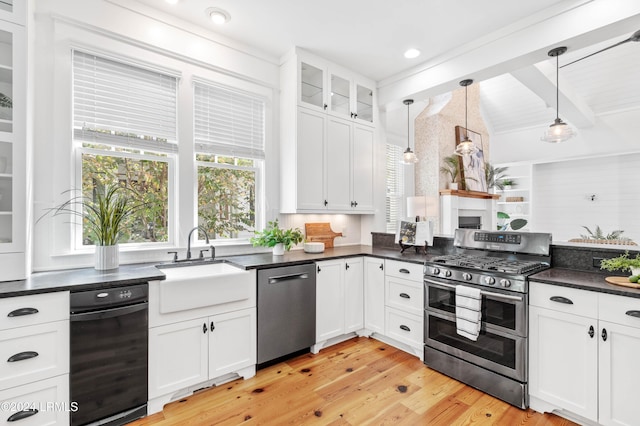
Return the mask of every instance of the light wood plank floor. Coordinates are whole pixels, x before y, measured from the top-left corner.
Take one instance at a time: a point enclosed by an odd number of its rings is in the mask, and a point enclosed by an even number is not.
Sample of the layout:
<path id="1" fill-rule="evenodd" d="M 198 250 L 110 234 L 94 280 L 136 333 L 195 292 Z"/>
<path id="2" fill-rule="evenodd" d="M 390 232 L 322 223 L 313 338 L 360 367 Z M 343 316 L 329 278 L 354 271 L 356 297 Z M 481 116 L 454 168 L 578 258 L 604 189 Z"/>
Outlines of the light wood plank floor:
<path id="1" fill-rule="evenodd" d="M 574 425 L 574 423 L 554 415 L 545 415 L 529 410 L 521 410 L 426 367 L 417 358 L 374 339 L 355 338 L 323 350 L 318 355 L 306 354 L 258 371 L 255 377 L 248 380 L 238 380 L 199 392 L 183 400 L 166 405 L 163 412 L 133 422 L 129 426 L 210 425 L 299 425 L 303 424 L 326 425 L 385 425 L 389 424 L 412 425 L 525 425 Z"/>

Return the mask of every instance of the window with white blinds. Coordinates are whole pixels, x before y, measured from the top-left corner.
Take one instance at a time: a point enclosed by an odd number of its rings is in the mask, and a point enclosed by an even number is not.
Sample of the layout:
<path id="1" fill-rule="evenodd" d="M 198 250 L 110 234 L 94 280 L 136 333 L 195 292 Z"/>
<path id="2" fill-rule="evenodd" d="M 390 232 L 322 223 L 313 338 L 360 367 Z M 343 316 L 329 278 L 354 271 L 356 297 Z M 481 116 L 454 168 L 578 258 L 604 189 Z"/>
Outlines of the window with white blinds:
<path id="1" fill-rule="evenodd" d="M 86 53 L 74 49 L 73 54 L 73 126 L 75 139 L 94 144 L 106 144 L 166 152 L 177 152 L 177 77 Z"/>
<path id="2" fill-rule="evenodd" d="M 401 213 L 401 205 L 404 195 L 404 168 L 401 162 L 402 161 L 403 149 L 397 145 L 391 144 L 386 144 L 386 228 L 387 232 L 396 234 L 398 223 Z"/>
<path id="3" fill-rule="evenodd" d="M 194 82 L 194 124 L 195 146 L 196 152 L 254 159 L 264 159 L 265 131 L 265 100 L 258 96 L 245 93 L 226 87 L 198 82 Z"/>

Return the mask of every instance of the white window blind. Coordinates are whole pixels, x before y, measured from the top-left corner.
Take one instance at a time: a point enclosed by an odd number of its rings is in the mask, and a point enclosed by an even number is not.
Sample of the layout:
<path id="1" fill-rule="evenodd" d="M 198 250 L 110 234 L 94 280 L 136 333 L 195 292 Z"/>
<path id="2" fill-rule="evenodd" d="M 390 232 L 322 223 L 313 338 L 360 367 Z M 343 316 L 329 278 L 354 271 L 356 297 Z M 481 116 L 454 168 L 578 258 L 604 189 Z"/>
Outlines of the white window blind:
<path id="1" fill-rule="evenodd" d="M 73 116 L 74 138 L 92 143 L 101 143 L 167 152 L 176 151 L 177 133 L 177 77 L 100 57 L 75 50 L 73 54 Z"/>
<path id="2" fill-rule="evenodd" d="M 265 121 L 265 101 L 258 96 L 244 93 L 225 87 L 194 82 L 194 120 L 195 148 L 197 152 L 224 155 L 247 158 L 264 159 Z"/>
<path id="3" fill-rule="evenodd" d="M 403 149 L 397 145 L 391 144 L 386 144 L 386 228 L 388 233 L 396 233 L 398 221 L 401 213 L 401 205 L 404 194 L 404 168 L 402 164 Z"/>

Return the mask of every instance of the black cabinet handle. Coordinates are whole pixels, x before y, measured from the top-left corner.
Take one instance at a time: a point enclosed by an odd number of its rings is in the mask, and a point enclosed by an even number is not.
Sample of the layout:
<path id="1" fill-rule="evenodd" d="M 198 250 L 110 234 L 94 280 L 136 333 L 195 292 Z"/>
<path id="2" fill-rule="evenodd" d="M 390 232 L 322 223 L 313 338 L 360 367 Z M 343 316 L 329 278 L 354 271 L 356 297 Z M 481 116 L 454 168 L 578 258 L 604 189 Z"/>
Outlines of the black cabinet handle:
<path id="1" fill-rule="evenodd" d="M 326 200 L 324 200 L 324 206 L 327 206 L 328 205 L 328 201 Z"/>
<path id="2" fill-rule="evenodd" d="M 404 293 L 400 293 L 399 295 L 401 298 L 410 299 L 410 295 L 407 295 L 409 294 L 402 292 Z"/>
<path id="3" fill-rule="evenodd" d="M 410 274 L 410 271 L 404 268 L 400 268 L 402 269 L 399 269 L 400 274 L 401 273 Z"/>
<path id="4" fill-rule="evenodd" d="M 603 328 L 602 331 L 601 336 L 604 342 L 605 341 L 607 340 L 607 332 L 605 328 Z"/>
<path id="5" fill-rule="evenodd" d="M 33 358 L 39 356 L 38 352 L 32 351 L 26 351 L 15 354 L 8 358 L 7 362 L 15 362 Z"/>
<path id="6" fill-rule="evenodd" d="M 35 314 L 39 312 L 39 310 L 35 308 L 20 308 L 13 311 L 9 312 L 7 316 L 10 317 L 15 317 L 29 315 Z"/>
<path id="7" fill-rule="evenodd" d="M 207 330 L 207 326 L 205 322 L 203 325 L 203 333 L 206 334 Z"/>
<path id="8" fill-rule="evenodd" d="M 351 207 L 354 207 L 354 203 L 352 200 L 350 203 Z"/>
<path id="9" fill-rule="evenodd" d="M 7 422 L 13 422 L 27 418 L 32 416 L 38 413 L 38 409 L 27 409 L 29 410 L 24 410 L 17 412 L 10 416 L 7 420 Z"/>
<path id="10" fill-rule="evenodd" d="M 213 321 L 211 321 L 210 326 L 210 330 L 213 332 L 215 330 L 215 326 Z"/>
<path id="11" fill-rule="evenodd" d="M 351 118 L 354 118 L 354 114 L 352 111 L 350 114 Z"/>
<path id="12" fill-rule="evenodd" d="M 638 318 L 640 318 L 640 311 L 636 310 L 630 310 L 626 312 L 626 315 Z"/>
<path id="13" fill-rule="evenodd" d="M 345 263 L 345 270 L 348 270 L 350 267 L 351 266 L 347 263 Z"/>
<path id="14" fill-rule="evenodd" d="M 573 304 L 572 300 L 569 299 L 561 296 L 553 296 L 549 298 L 552 301 L 565 304 Z"/>
<path id="15" fill-rule="evenodd" d="M 353 204 L 354 207 L 357 207 L 358 204 L 357 201 L 354 201 Z"/>
<path id="16" fill-rule="evenodd" d="M 354 118 L 357 118 L 358 114 L 356 113 L 354 113 Z"/>
<path id="17" fill-rule="evenodd" d="M 317 273 L 320 273 L 321 271 L 321 270 L 320 266 L 317 266 Z"/>
<path id="18" fill-rule="evenodd" d="M 384 267 L 382 263 L 381 263 L 379 267 L 380 270 L 384 270 Z"/>
<path id="19" fill-rule="evenodd" d="M 328 107 L 328 105 L 327 104 L 323 104 L 323 108 L 325 111 Z"/>
<path id="20" fill-rule="evenodd" d="M 409 332 L 411 331 L 409 327 L 405 325 L 400 325 L 399 328 L 405 331 Z"/>
<path id="21" fill-rule="evenodd" d="M 595 334 L 595 331 L 593 326 L 590 326 L 589 331 L 588 333 L 591 338 L 593 338 Z"/>

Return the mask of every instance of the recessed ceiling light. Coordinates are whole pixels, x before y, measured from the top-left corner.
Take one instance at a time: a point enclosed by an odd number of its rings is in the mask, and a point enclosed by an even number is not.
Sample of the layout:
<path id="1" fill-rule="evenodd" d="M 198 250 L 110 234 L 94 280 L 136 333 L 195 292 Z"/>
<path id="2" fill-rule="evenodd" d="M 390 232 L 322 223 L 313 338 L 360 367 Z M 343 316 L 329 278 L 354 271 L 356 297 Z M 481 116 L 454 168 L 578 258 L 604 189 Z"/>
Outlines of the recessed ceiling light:
<path id="1" fill-rule="evenodd" d="M 418 57 L 420 55 L 420 51 L 419 50 L 414 48 L 411 48 L 404 52 L 405 59 L 406 58 L 410 59 Z"/>
<path id="2" fill-rule="evenodd" d="M 205 11 L 207 15 L 212 21 L 212 22 L 218 25 L 222 25 L 228 22 L 231 18 L 229 13 L 222 9 L 218 8 L 209 8 Z"/>

